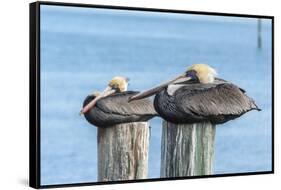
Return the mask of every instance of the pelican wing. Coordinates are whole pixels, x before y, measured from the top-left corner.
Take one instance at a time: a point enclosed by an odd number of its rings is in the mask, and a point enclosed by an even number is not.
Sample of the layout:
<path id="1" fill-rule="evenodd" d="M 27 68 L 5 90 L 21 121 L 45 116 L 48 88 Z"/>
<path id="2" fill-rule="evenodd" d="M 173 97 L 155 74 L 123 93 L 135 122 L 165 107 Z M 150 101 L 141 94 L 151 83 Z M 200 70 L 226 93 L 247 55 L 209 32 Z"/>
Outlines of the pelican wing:
<path id="1" fill-rule="evenodd" d="M 175 97 L 177 107 L 184 113 L 191 113 L 198 116 L 208 118 L 208 117 L 227 116 L 239 116 L 248 111 L 255 109 L 259 110 L 254 101 L 245 94 L 245 91 L 233 84 L 229 83 L 225 81 L 221 81 L 217 80 L 214 84 L 195 84 L 187 85 L 177 90 L 175 94 L 176 98 Z"/>
<path id="2" fill-rule="evenodd" d="M 135 95 L 140 92 L 129 91 L 125 91 L 125 92 L 118 93 L 105 97 L 101 99 L 97 102 L 96 106 L 102 110 L 107 113 L 117 114 L 126 115 L 157 115 L 152 102 L 150 99 L 143 99 L 130 102 L 128 102 L 129 97 Z"/>

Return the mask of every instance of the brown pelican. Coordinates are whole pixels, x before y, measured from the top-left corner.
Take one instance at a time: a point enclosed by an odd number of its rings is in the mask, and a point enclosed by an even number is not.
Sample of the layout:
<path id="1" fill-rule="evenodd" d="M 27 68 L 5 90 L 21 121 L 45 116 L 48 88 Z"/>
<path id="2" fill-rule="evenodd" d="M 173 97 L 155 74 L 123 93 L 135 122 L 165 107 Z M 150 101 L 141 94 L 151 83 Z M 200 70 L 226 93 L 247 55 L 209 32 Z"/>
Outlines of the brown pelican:
<path id="1" fill-rule="evenodd" d="M 254 110 L 260 110 L 253 100 L 244 93 L 246 91 L 233 84 L 222 79 L 216 78 L 216 70 L 205 64 L 194 64 L 185 72 L 181 75 L 170 81 L 151 89 L 133 96 L 131 97 L 129 101 L 142 99 L 156 94 L 154 101 L 154 107 L 161 117 L 170 122 L 175 123 L 192 123 L 206 121 L 216 124 L 220 124 L 236 118 L 249 111 Z"/>
<path id="2" fill-rule="evenodd" d="M 157 115 L 156 111 L 154 110 L 153 103 L 149 99 L 145 99 L 139 100 L 132 102 L 128 102 L 128 99 L 132 96 L 137 94 L 140 92 L 127 91 L 128 79 L 124 77 L 117 76 L 112 79 L 109 83 L 105 90 L 100 94 L 95 93 L 86 97 L 84 101 L 82 110 L 81 110 L 80 114 L 84 114 L 87 121 L 92 124 L 99 127 L 104 127 L 111 126 L 116 124 L 132 122 L 143 122 L 148 120 L 152 118 Z"/>

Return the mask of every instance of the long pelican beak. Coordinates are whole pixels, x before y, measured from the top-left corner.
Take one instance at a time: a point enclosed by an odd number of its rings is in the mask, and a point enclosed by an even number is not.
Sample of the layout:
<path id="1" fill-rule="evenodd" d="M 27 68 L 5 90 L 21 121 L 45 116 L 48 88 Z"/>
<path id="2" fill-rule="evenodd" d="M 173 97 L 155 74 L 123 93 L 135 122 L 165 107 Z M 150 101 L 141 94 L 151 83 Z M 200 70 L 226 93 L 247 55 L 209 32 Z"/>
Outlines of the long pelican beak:
<path id="1" fill-rule="evenodd" d="M 84 114 L 89 111 L 92 107 L 94 107 L 97 101 L 102 98 L 114 93 L 115 91 L 116 90 L 112 89 L 109 85 L 103 92 L 90 102 L 84 107 L 82 109 L 80 112 L 80 115 Z"/>
<path id="2" fill-rule="evenodd" d="M 159 92 L 169 85 L 170 84 L 176 83 L 180 83 L 185 81 L 190 80 L 190 77 L 186 77 L 185 74 L 181 74 L 183 75 L 180 75 L 173 79 L 160 85 L 155 87 L 142 92 L 135 95 L 131 97 L 130 96 L 129 102 L 135 100 L 146 98 L 155 94 Z"/>

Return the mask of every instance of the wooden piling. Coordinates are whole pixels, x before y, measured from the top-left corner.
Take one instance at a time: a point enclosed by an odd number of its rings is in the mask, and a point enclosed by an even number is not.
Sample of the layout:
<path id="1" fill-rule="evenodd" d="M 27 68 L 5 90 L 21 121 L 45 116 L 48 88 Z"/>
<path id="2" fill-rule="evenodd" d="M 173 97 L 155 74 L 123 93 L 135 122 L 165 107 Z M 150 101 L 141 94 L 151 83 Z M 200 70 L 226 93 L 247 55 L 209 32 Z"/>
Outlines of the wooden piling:
<path id="1" fill-rule="evenodd" d="M 108 181 L 127 180 L 142 179 L 147 178 L 148 170 L 148 162 L 149 140 L 149 122 L 136 122 L 132 123 L 120 124 L 106 128 L 98 128 L 98 181 Z"/>
<path id="2" fill-rule="evenodd" d="M 162 178 L 167 177 L 193 176 L 204 175 L 209 175 L 213 173 L 214 148 L 215 142 L 215 136 L 216 126 L 208 122 L 203 123 L 187 124 L 174 124 L 163 120 L 162 129 L 161 159 L 161 170 L 160 174 Z"/>
<path id="3" fill-rule="evenodd" d="M 258 48 L 261 49 L 262 47 L 262 20 L 260 19 L 258 19 L 257 30 L 258 36 L 257 40 Z"/>

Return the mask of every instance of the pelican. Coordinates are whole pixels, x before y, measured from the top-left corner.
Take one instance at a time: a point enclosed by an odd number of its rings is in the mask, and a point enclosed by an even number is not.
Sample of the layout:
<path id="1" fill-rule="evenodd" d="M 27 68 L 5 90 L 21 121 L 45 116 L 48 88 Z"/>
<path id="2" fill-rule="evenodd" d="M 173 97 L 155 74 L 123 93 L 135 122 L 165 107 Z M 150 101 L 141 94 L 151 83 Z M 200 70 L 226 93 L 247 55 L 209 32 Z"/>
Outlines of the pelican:
<path id="1" fill-rule="evenodd" d="M 83 107 L 79 114 L 83 114 L 88 122 L 98 127 L 106 127 L 122 123 L 137 122 L 143 122 L 148 120 L 152 118 L 157 115 L 156 111 L 154 109 L 152 101 L 148 99 L 144 99 L 133 102 L 128 102 L 128 99 L 132 96 L 137 94 L 140 92 L 127 91 L 128 83 L 128 79 L 124 77 L 120 76 L 116 76 L 110 80 L 109 84 L 102 93 L 94 93 L 86 97 L 83 103 Z"/>
<path id="2" fill-rule="evenodd" d="M 130 97 L 130 102 L 151 96 L 155 94 L 154 102 L 154 106 L 159 115 L 167 121 L 178 124 L 181 123 L 192 123 L 208 121 L 214 124 L 221 124 L 238 117 L 251 110 L 260 110 L 253 100 L 245 94 L 245 91 L 234 84 L 216 77 L 216 70 L 205 64 L 194 64 L 185 72 L 174 79 L 156 87 Z"/>

